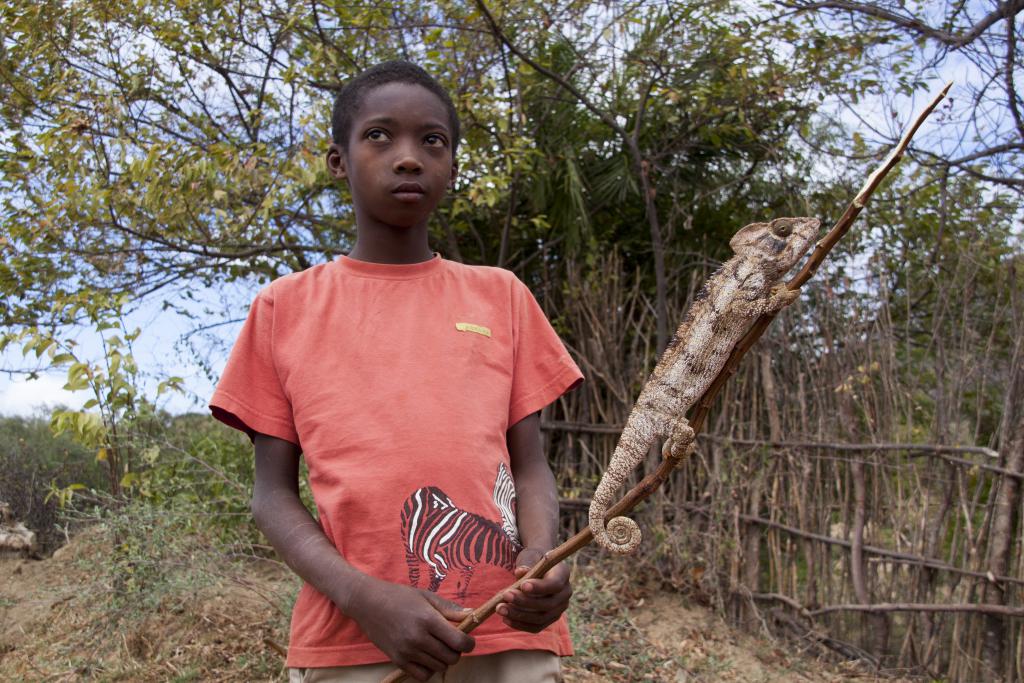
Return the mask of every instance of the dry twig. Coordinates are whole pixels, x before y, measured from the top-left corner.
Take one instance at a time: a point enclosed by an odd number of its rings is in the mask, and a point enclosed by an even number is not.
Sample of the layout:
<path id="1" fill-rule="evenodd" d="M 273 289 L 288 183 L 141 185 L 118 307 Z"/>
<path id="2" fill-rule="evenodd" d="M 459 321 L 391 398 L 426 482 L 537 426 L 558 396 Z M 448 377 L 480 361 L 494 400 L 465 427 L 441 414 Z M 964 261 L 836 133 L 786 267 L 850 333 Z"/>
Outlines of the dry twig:
<path id="1" fill-rule="evenodd" d="M 817 243 L 811 255 L 797 274 L 786 285 L 789 290 L 797 290 L 815 274 L 827 255 L 849 229 L 879 184 L 902 157 L 914 134 L 948 92 L 953 83 L 948 83 L 944 88 L 921 113 L 883 163 L 869 177 L 860 191 L 827 235 Z M 522 577 L 508 587 L 504 588 L 475 610 L 458 625 L 459 630 L 469 633 L 494 613 L 506 591 L 518 588 L 525 581 L 537 578 L 590 543 L 593 538 L 590 528 L 585 528 L 567 541 L 550 551 Z M 701 430 L 716 396 L 724 384 L 737 370 L 740 360 L 758 340 L 776 315 L 766 314 L 760 317 L 736 346 L 719 374 L 698 402 L 689 423 L 695 433 Z M 668 457 L 659 466 L 656 471 L 646 477 L 606 512 L 606 519 L 624 515 L 659 488 L 679 463 L 679 459 Z M 383 679 L 382 683 L 395 683 L 407 679 L 404 672 L 396 670 Z M 850 606 L 861 610 L 865 606 Z"/>

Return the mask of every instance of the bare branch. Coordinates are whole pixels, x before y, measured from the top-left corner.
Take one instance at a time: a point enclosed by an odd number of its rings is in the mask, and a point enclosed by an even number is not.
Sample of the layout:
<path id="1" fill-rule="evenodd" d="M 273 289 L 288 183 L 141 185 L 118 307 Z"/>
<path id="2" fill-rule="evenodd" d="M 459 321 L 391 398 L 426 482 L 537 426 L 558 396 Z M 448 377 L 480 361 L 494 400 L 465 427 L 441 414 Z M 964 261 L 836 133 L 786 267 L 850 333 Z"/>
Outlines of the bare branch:
<path id="1" fill-rule="evenodd" d="M 817 616 L 828 613 L 840 611 L 881 612 L 905 611 L 928 612 L 964 612 L 986 614 L 1017 618 L 1024 618 L 1024 608 L 1016 608 L 999 605 L 981 604 L 941 604 L 919 603 L 879 603 L 877 604 L 844 604 L 827 606 L 808 612 L 812 616 Z"/>
<path id="2" fill-rule="evenodd" d="M 914 134 L 927 116 L 945 96 L 948 85 L 920 115 L 882 166 L 870 176 L 865 186 L 827 236 L 817 246 L 804 268 L 786 285 L 796 290 L 810 278 L 828 253 L 846 232 L 878 184 L 895 165 Z M 459 623 L 459 630 L 469 633 L 495 613 L 507 590 L 519 588 L 523 582 L 542 576 L 550 569 L 592 542 L 593 534 L 588 526 L 566 541 L 549 552 L 512 585 L 498 592 Z M 762 315 L 738 344 L 715 380 L 696 404 L 696 409 L 688 421 L 696 434 L 703 426 L 712 402 L 728 378 L 735 373 L 740 360 L 759 338 L 775 316 Z M 617 503 L 609 508 L 605 515 L 606 520 L 628 513 L 663 485 L 677 466 L 681 457 L 669 455 L 662 460 L 655 472 L 646 476 Z M 382 683 L 395 683 L 406 679 L 406 673 L 396 670 L 383 679 Z M 944 563 L 934 562 L 937 568 L 965 571 Z M 877 549 L 887 555 L 906 555 Z M 866 546 L 864 551 L 875 552 Z"/>
<path id="3" fill-rule="evenodd" d="M 628 139 L 628 133 L 615 119 L 610 113 L 598 107 L 587 97 L 561 75 L 543 66 L 529 56 L 507 37 L 487 7 L 482 0 L 475 0 L 475 4 L 484 16 L 495 38 L 508 47 L 510 51 L 535 70 L 548 78 L 570 93 L 582 104 L 603 122 L 611 128 L 624 140 Z"/>
<path id="4" fill-rule="evenodd" d="M 959 49 L 974 41 L 991 26 L 1003 18 L 1011 18 L 1024 9 L 1024 0 L 1011 0 L 998 7 L 968 29 L 959 33 L 951 33 L 945 30 L 934 28 L 916 17 L 899 14 L 873 4 L 843 0 L 826 0 L 819 2 L 782 2 L 783 6 L 802 11 L 828 9 L 858 13 L 886 21 L 941 43 L 953 49 Z"/>

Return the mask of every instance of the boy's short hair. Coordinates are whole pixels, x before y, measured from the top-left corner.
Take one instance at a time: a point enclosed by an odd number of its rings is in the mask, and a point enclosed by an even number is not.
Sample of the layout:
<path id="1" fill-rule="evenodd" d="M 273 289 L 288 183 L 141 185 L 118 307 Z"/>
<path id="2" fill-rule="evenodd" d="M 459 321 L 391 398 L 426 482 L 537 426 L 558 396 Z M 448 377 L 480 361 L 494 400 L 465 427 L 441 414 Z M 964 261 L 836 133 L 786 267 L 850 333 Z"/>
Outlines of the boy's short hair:
<path id="1" fill-rule="evenodd" d="M 458 144 L 460 133 L 460 124 L 455 107 L 447 91 L 427 72 L 416 64 L 401 59 L 378 64 L 368 68 L 355 76 L 344 85 L 335 98 L 332 116 L 332 138 L 334 143 L 347 151 L 352 122 L 367 92 L 375 88 L 394 82 L 407 83 L 422 86 L 437 96 L 447 110 L 452 137 L 451 144 L 453 157 Z"/>

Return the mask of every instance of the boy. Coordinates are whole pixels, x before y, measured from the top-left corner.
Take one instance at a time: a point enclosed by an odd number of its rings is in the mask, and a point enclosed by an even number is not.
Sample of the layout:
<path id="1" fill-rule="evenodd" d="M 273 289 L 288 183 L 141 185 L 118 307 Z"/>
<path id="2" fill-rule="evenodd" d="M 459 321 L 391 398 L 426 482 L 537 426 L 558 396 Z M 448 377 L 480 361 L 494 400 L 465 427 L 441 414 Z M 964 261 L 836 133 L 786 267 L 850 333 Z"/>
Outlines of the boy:
<path id="1" fill-rule="evenodd" d="M 470 638 L 452 625 L 531 566 L 556 543 L 557 501 L 554 480 L 539 444 L 539 410 L 583 379 L 526 287 L 507 271 L 450 263 L 428 249 L 428 218 L 455 180 L 459 122 L 448 94 L 423 69 L 404 62 L 388 62 L 361 73 L 336 97 L 327 165 L 332 175 L 350 185 L 358 240 L 348 256 L 275 281 L 257 295 L 210 405 L 214 416 L 254 438 L 256 478 L 252 506 L 257 524 L 304 584 L 293 611 L 288 663 L 292 681 L 379 681 L 395 664 L 418 681 L 443 672 L 447 681 L 560 681 L 557 656 L 572 654 L 563 612 L 571 594 L 568 569 L 562 564 L 518 591 L 507 591 L 497 619 L 487 620 Z M 297 496 L 299 454 L 306 456 L 319 522 L 313 520 Z"/>

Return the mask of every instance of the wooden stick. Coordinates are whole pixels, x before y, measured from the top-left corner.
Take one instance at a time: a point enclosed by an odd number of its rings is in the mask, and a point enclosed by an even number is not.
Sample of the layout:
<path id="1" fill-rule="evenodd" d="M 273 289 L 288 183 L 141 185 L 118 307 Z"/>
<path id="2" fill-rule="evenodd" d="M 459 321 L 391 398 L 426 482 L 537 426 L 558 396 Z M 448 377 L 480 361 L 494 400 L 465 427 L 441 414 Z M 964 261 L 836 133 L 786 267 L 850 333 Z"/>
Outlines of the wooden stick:
<path id="1" fill-rule="evenodd" d="M 900 450 L 931 453 L 973 453 L 983 455 L 996 460 L 1000 457 L 999 452 L 989 448 L 980 446 L 951 446 L 927 443 L 871 442 L 848 443 L 805 441 L 780 441 L 745 439 L 713 434 L 700 434 L 698 438 L 742 445 L 765 446 L 773 448 L 806 448 L 851 451 L 889 451 Z M 599 434 L 620 434 L 624 425 L 610 425 L 575 422 L 551 421 L 544 420 L 541 424 L 541 430 Z"/>
<path id="2" fill-rule="evenodd" d="M 846 233 L 882 180 L 901 158 L 913 135 L 948 92 L 952 85 L 951 81 L 944 88 L 921 113 L 880 167 L 870 175 L 864 186 L 828 234 L 816 244 L 812 253 L 803 267 L 786 285 L 789 290 L 797 290 L 815 274 L 827 255 Z M 737 344 L 722 370 L 697 404 L 697 411 L 688 422 L 695 433 L 700 431 L 712 404 L 722 386 L 737 370 L 739 361 L 761 336 L 777 313 L 768 313 L 760 316 L 747 333 Z"/>
<path id="3" fill-rule="evenodd" d="M 502 597 L 506 591 L 520 587 L 523 582 L 543 575 L 550 569 L 590 543 L 593 537 L 589 527 L 582 530 L 561 545 L 550 551 L 523 576 L 510 586 L 501 590 L 481 606 L 477 608 L 458 625 L 459 629 L 466 633 L 470 632 L 493 614 L 496 608 L 502 601 Z M 669 458 L 662 461 L 656 471 L 646 477 L 607 512 L 606 519 L 610 519 L 627 513 L 661 486 L 675 468 L 676 460 Z M 381 683 L 395 683 L 406 680 L 406 674 L 400 670 L 396 670 L 383 679 Z"/>
<path id="4" fill-rule="evenodd" d="M 761 446 L 777 449 L 793 448 L 798 449 L 819 449 L 841 451 L 868 452 L 889 451 L 908 451 L 911 458 L 930 456 L 967 467 L 991 472 L 1015 479 L 1024 480 L 1024 473 L 1017 472 L 1001 467 L 954 456 L 948 453 L 976 453 L 998 460 L 999 456 L 998 452 L 984 447 L 953 447 L 936 444 L 866 443 L 789 442 L 740 439 L 707 435 L 700 435 L 705 438 L 722 442 L 742 445 Z"/>
<path id="5" fill-rule="evenodd" d="M 810 616 L 815 616 L 832 612 L 843 611 L 878 612 L 907 611 L 940 612 L 966 612 L 988 614 L 1007 617 L 1024 618 L 1024 608 L 1019 608 L 989 604 L 941 604 L 919 603 L 880 603 L 876 604 L 843 604 L 826 606 L 809 612 Z"/>
<path id="6" fill-rule="evenodd" d="M 947 446 L 940 444 L 924 444 L 881 442 L 873 443 L 851 443 L 753 440 L 711 435 L 702 435 L 703 438 L 723 442 L 743 445 L 764 446 L 775 448 L 798 448 L 823 449 L 845 451 L 909 451 L 925 453 L 976 453 L 998 460 L 999 453 L 989 448 L 976 446 Z"/>
<path id="7" fill-rule="evenodd" d="M 765 600 L 781 602 L 789 606 L 803 616 L 808 617 L 809 613 L 807 609 L 794 599 L 783 594 L 775 593 L 747 593 L 742 591 L 736 590 L 733 594 L 757 600 Z"/>
<path id="8" fill-rule="evenodd" d="M 1024 586 L 1024 579 L 1006 575 L 995 575 L 988 572 L 974 571 L 962 568 L 939 559 L 867 545 L 861 547 L 865 553 L 884 559 L 880 561 L 919 566 L 983 580 Z M 735 518 L 757 525 L 779 530 L 791 535 L 829 545 L 835 545 L 849 549 L 852 545 L 851 541 L 794 527 L 775 521 L 744 513 L 738 513 Z M 583 511 L 589 509 L 591 500 L 587 497 L 577 499 L 559 499 L 560 509 L 565 510 Z M 708 507 L 685 502 L 680 504 L 683 509 L 694 514 L 709 516 Z"/>
<path id="9" fill-rule="evenodd" d="M 961 603 L 953 604 L 918 603 L 835 604 L 827 605 L 811 610 L 790 597 L 776 593 L 748 593 L 749 598 L 760 600 L 778 601 L 787 605 L 803 616 L 810 618 L 824 614 L 843 611 L 878 612 L 912 611 L 917 612 L 960 612 L 990 614 L 1008 617 L 1024 618 L 1024 608 L 1010 607 L 1001 605 Z"/>
<path id="10" fill-rule="evenodd" d="M 287 649 L 283 646 L 272 639 L 268 637 L 263 639 L 263 643 L 276 652 L 283 658 L 287 658 Z"/>
<path id="11" fill-rule="evenodd" d="M 791 290 L 799 289 L 818 269 L 826 256 L 849 228 L 877 187 L 902 156 L 913 135 L 927 117 L 945 96 L 953 83 L 949 83 L 920 115 L 882 165 L 873 173 L 839 220 L 823 240 L 819 241 L 805 265 L 786 285 Z M 590 543 L 593 537 L 588 527 L 549 552 L 523 576 L 510 586 L 503 589 L 475 610 L 457 626 L 461 630 L 468 634 L 494 613 L 506 591 L 520 587 L 523 582 L 543 575 L 550 569 Z M 759 338 L 774 318 L 775 314 L 764 314 L 758 319 L 747 333 L 737 344 L 722 370 L 696 405 L 698 409 L 688 421 L 695 433 L 699 432 L 705 421 L 711 405 L 723 385 L 736 371 L 740 360 Z M 647 476 L 606 513 L 606 520 L 626 514 L 661 486 L 680 460 L 670 456 L 662 461 L 655 472 Z M 407 678 L 403 671 L 396 670 L 383 679 L 381 683 L 396 683 Z"/>
<path id="12" fill-rule="evenodd" d="M 986 572 L 979 572 L 961 568 L 943 561 L 924 556 L 900 552 L 878 547 L 865 545 L 862 549 L 866 553 L 898 563 L 915 565 L 971 577 L 983 580 L 1024 586 L 1024 579 L 1002 575 L 996 576 Z M 751 523 L 776 529 L 792 535 L 824 543 L 848 548 L 852 547 L 852 542 L 847 540 L 810 532 L 777 522 L 759 517 L 741 513 L 738 518 Z"/>

